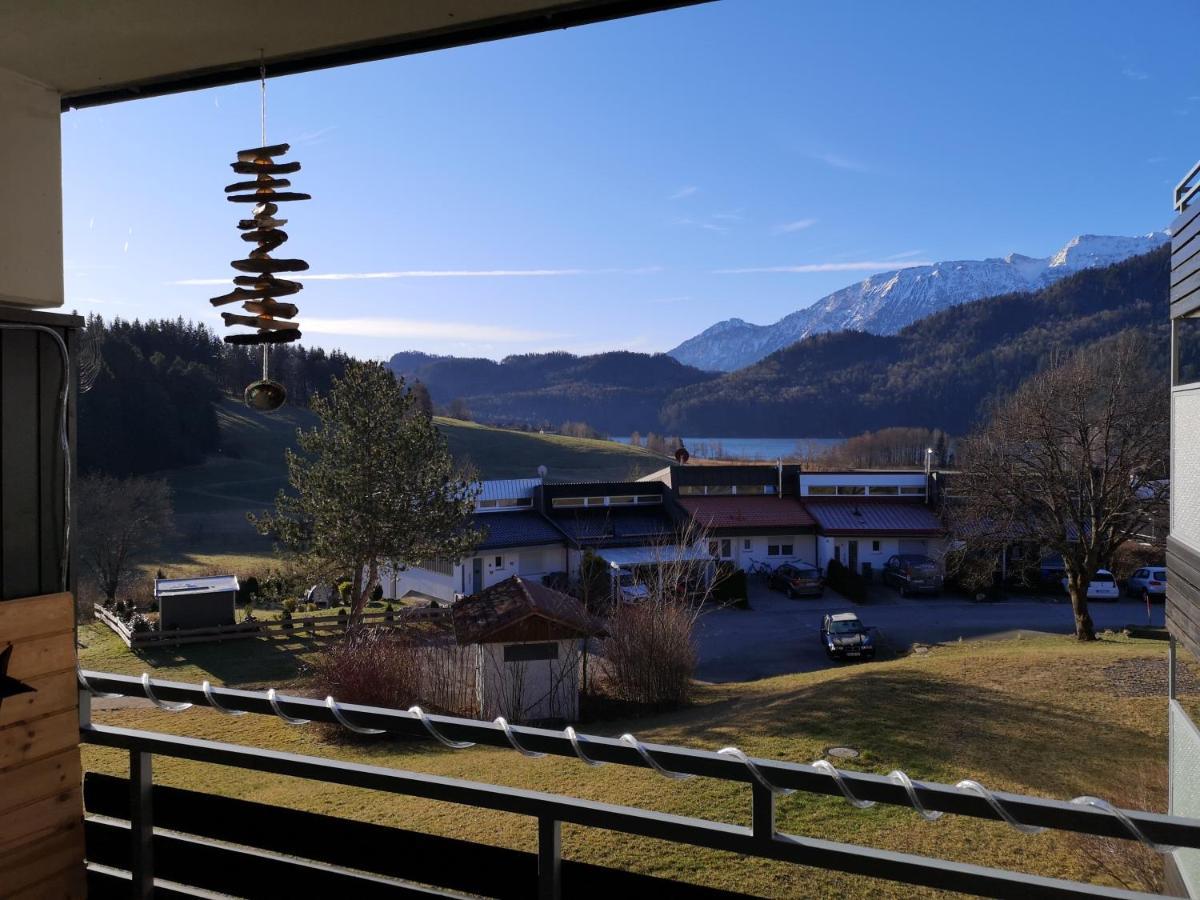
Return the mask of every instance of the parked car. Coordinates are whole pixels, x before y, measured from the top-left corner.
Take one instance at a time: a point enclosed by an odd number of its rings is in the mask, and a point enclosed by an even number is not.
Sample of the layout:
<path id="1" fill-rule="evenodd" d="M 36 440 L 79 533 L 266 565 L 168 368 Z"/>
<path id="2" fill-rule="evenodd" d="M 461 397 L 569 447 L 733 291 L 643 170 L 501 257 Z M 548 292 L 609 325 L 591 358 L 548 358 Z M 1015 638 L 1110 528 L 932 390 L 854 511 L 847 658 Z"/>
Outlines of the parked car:
<path id="1" fill-rule="evenodd" d="M 831 658 L 857 658 L 872 659 L 875 655 L 874 637 L 854 612 L 825 614 L 820 631 L 820 640 L 827 655 Z"/>
<path id="2" fill-rule="evenodd" d="M 772 589 L 784 591 L 789 598 L 803 596 L 823 597 L 824 586 L 822 573 L 818 568 L 802 564 L 781 564 L 770 574 L 767 585 Z"/>
<path id="3" fill-rule="evenodd" d="M 1115 578 L 1111 572 L 1101 568 L 1093 576 L 1088 586 L 1086 596 L 1088 600 L 1110 600 L 1115 601 L 1120 599 L 1120 590 Z M 1067 591 L 1068 579 L 1064 577 L 1061 582 L 1063 589 Z"/>
<path id="4" fill-rule="evenodd" d="M 937 564 L 927 556 L 916 554 L 898 554 L 889 558 L 883 568 L 882 575 L 883 583 L 896 586 L 901 596 L 922 592 L 937 593 L 941 591 L 943 584 L 943 579 Z"/>
<path id="5" fill-rule="evenodd" d="M 1165 599 L 1167 572 L 1164 567 L 1145 567 L 1137 569 L 1128 580 L 1126 586 L 1126 593 L 1131 596 L 1139 597 L 1145 600 L 1152 600 L 1161 601 Z"/>
<path id="6" fill-rule="evenodd" d="M 649 597 L 649 587 L 637 579 L 632 571 L 625 569 L 620 569 L 617 578 L 620 602 L 629 603 L 640 603 Z"/>

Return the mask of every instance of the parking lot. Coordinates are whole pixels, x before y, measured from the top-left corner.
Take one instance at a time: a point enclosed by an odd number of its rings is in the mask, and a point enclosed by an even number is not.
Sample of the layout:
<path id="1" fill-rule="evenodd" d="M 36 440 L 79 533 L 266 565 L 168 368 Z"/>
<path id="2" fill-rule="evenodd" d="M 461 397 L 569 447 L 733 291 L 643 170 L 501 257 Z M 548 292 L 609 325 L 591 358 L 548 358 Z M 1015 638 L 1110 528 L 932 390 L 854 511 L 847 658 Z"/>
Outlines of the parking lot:
<path id="1" fill-rule="evenodd" d="M 750 583 L 751 610 L 723 609 L 703 615 L 697 629 L 698 679 L 714 682 L 743 681 L 846 664 L 828 660 L 819 642 L 820 622 L 826 612 L 855 611 L 866 625 L 876 627 L 884 650 L 902 654 L 916 644 L 932 644 L 967 639 L 1012 637 L 1019 631 L 1070 634 L 1074 627 L 1070 604 L 1064 594 L 1036 598 L 1020 597 L 986 604 L 951 595 L 900 598 L 893 589 L 873 584 L 869 602 L 853 604 L 827 588 L 824 598 L 789 600 L 783 594 L 769 591 L 759 582 Z M 1094 602 L 1089 606 L 1097 630 L 1147 624 L 1146 606 L 1140 601 L 1124 599 L 1117 602 Z M 1165 613 L 1162 604 L 1151 606 L 1151 624 L 1162 627 Z"/>

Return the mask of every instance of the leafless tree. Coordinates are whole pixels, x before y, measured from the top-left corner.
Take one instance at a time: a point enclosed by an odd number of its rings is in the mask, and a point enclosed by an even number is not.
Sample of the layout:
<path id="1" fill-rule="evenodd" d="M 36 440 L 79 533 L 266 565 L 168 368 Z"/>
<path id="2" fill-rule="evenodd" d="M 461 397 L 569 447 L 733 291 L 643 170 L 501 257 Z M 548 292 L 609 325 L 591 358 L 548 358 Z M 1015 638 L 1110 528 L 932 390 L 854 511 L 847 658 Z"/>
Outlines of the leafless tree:
<path id="1" fill-rule="evenodd" d="M 134 564 L 138 557 L 155 548 L 174 529 L 170 491 L 165 481 L 136 476 L 120 479 L 105 475 L 96 475 L 80 479 L 77 492 L 78 528 L 80 536 L 80 559 L 94 577 L 99 589 L 107 600 L 115 600 L 116 592 L 134 576 Z"/>
<path id="2" fill-rule="evenodd" d="M 1096 639 L 1087 603 L 1087 586 L 1097 569 L 1109 563 L 1116 549 L 1164 513 L 1167 497 L 1168 405 L 1166 387 L 1160 375 L 1145 364 L 1150 351 L 1139 337 L 1126 333 L 1097 347 L 1091 347 L 1028 379 L 1011 396 L 997 403 L 988 422 L 960 446 L 961 473 L 952 484 L 949 511 L 953 532 L 972 550 L 998 551 L 1014 541 L 1038 542 L 1043 550 L 1062 555 L 1079 641 Z"/>

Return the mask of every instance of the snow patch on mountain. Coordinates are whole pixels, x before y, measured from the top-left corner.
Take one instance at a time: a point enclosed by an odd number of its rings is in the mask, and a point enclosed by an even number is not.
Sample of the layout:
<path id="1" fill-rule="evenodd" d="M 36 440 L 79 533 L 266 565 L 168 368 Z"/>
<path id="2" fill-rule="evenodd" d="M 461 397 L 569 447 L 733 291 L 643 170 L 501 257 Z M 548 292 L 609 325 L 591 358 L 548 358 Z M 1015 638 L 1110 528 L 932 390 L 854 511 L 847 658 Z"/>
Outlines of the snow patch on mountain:
<path id="1" fill-rule="evenodd" d="M 736 318 L 721 321 L 668 352 L 679 361 L 708 370 L 731 371 L 751 364 L 809 335 L 824 332 L 851 329 L 890 335 L 919 319 L 949 307 L 974 300 L 1016 292 L 1036 290 L 1083 269 L 1102 267 L 1154 250 L 1170 239 L 1166 231 L 1137 236 L 1080 235 L 1069 241 L 1056 253 L 1043 259 L 1014 253 L 998 259 L 946 261 L 877 274 L 833 293 L 771 325 L 758 325 Z"/>

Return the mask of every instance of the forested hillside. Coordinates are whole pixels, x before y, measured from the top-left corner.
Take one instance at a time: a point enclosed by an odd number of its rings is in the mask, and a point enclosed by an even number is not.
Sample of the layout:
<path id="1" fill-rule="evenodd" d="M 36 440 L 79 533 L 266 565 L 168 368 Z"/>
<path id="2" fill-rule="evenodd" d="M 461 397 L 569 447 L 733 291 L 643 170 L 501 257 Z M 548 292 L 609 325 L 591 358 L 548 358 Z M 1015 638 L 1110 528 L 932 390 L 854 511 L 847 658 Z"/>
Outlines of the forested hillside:
<path id="1" fill-rule="evenodd" d="M 700 384 L 717 376 L 680 363 L 667 355 L 617 351 L 582 357 L 563 352 L 509 356 L 500 362 L 487 359 L 446 357 L 414 352 L 397 353 L 389 361 L 395 373 L 425 384 L 436 404 L 443 405 L 462 400 L 476 420 L 555 428 L 565 420 L 581 420 L 605 432 L 623 434 L 654 427 L 663 401 L 672 391 Z"/>
<path id="2" fill-rule="evenodd" d="M 770 436 L 818 435 L 843 436 L 890 426 L 921 426 L 961 434 L 970 429 L 990 397 L 1011 391 L 1027 376 L 1052 362 L 1054 355 L 1083 347 L 1131 328 L 1145 334 L 1151 345 L 1150 362 L 1166 371 L 1168 364 L 1168 251 L 1163 249 L 1101 269 L 1081 272 L 1040 291 L 989 298 L 949 309 L 918 321 L 891 337 L 851 331 L 814 336 L 775 353 L 756 364 L 704 385 L 703 390 L 676 390 L 662 406 L 660 424 L 671 433 Z"/>
<path id="3" fill-rule="evenodd" d="M 80 366 L 82 382 L 78 405 L 78 450 L 80 470 L 123 475 L 169 469 L 195 464 L 220 448 L 221 437 L 215 404 L 224 396 L 241 397 L 244 387 L 260 375 L 260 350 L 227 345 L 205 324 L 178 320 L 124 321 L 116 318 L 110 324 L 95 316 L 89 318 L 81 339 Z M 343 372 L 348 356 L 290 344 L 272 348 L 271 377 L 285 385 L 290 403 L 306 407 L 312 393 L 328 389 L 330 378 Z"/>

